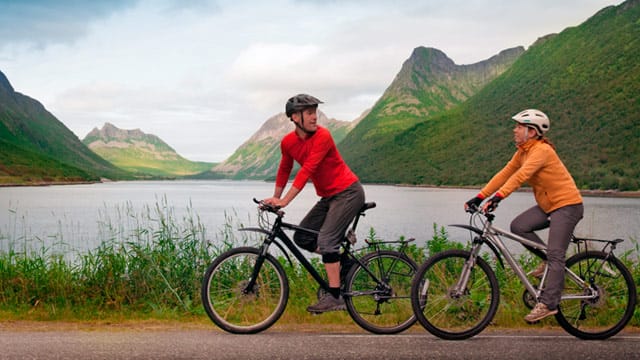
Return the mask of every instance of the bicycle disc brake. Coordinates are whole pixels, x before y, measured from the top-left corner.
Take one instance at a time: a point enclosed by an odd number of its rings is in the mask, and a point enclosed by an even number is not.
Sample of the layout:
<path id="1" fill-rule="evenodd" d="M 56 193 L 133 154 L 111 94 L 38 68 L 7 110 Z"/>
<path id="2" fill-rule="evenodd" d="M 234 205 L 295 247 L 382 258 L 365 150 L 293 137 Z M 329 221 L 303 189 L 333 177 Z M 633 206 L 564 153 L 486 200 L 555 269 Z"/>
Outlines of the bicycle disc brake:
<path id="1" fill-rule="evenodd" d="M 590 306 L 595 307 L 601 307 L 605 302 L 606 294 L 605 290 L 601 286 L 595 285 L 593 285 L 593 286 L 597 292 L 597 296 L 591 299 L 583 300 L 583 303 Z M 592 293 L 590 289 L 585 289 L 585 295 L 588 295 Z"/>

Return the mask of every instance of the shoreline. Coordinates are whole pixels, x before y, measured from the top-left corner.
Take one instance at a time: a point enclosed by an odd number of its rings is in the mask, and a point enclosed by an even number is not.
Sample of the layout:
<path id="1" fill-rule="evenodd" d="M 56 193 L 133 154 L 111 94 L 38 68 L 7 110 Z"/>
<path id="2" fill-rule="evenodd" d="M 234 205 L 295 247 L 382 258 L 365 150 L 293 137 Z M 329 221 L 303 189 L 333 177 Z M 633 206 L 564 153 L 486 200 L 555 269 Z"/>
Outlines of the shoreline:
<path id="1" fill-rule="evenodd" d="M 610 197 L 633 198 L 640 198 L 640 191 L 630 191 L 608 190 L 600 190 L 580 189 L 581 196 L 594 197 Z M 439 186 L 433 185 L 424 185 L 402 184 L 378 184 L 370 183 L 373 185 L 385 185 L 403 187 L 429 188 L 438 189 L 454 189 L 470 190 L 475 189 L 479 190 L 482 186 L 453 186 L 443 185 Z M 526 187 L 515 190 L 517 192 L 532 192 L 531 188 Z"/>
<path id="2" fill-rule="evenodd" d="M 608 197 L 631 198 L 640 198 L 640 191 L 634 191 L 604 190 L 580 189 L 581 196 L 590 197 Z M 77 185 L 85 185 L 110 182 L 119 182 L 119 180 L 112 180 L 102 179 L 98 181 L 57 182 L 41 182 L 18 184 L 6 184 L 0 183 L 0 188 L 7 187 L 35 187 L 54 186 Z M 384 183 L 369 183 L 363 182 L 363 185 L 381 185 L 403 187 L 425 188 L 438 189 L 469 190 L 474 189 L 478 189 L 482 186 L 456 186 L 446 185 L 410 184 L 396 183 L 398 184 Z M 516 192 L 533 192 L 529 187 L 517 189 Z M 208 179 L 203 180 L 193 179 L 184 179 L 191 181 L 212 181 Z M 144 181 L 148 179 L 142 180 L 120 180 L 123 181 Z M 159 180 L 157 181 L 175 181 L 179 179 L 167 180 Z"/>

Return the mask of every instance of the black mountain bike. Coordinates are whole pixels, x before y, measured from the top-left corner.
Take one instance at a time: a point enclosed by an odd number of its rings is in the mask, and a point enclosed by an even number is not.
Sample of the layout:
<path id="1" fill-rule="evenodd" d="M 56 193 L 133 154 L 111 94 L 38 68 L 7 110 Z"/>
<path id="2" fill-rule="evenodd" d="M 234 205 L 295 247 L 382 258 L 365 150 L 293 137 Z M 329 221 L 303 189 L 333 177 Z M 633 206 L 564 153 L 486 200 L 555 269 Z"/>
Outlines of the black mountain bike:
<path id="1" fill-rule="evenodd" d="M 212 321 L 225 331 L 240 334 L 258 333 L 271 327 L 284 312 L 289 298 L 289 282 L 281 261 L 291 262 L 287 248 L 319 285 L 318 298 L 325 291 L 329 291 L 329 285 L 289 237 L 284 230 L 304 231 L 315 235 L 319 232 L 282 221 L 285 212 L 253 199 L 259 206 L 261 227 L 242 228 L 238 230 L 259 233 L 262 239 L 259 247 L 238 247 L 222 253 L 209 266 L 204 276 L 201 291 L 202 302 L 206 312 Z M 368 331 L 379 334 L 392 334 L 400 332 L 412 326 L 416 320 L 412 310 L 410 296 L 411 282 L 418 265 L 405 253 L 408 243 L 414 239 L 394 241 L 366 241 L 368 247 L 358 250 L 351 249 L 356 241 L 355 232 L 359 219 L 369 209 L 375 207 L 376 203 L 365 203 L 355 218 L 342 243 L 341 266 L 341 278 L 342 292 L 348 313 L 357 324 Z M 274 243 L 283 254 L 277 258 L 268 251 Z M 270 225 L 267 214 L 275 214 L 275 219 Z M 398 250 L 388 250 L 394 244 L 399 244 Z M 360 256 L 361 250 L 366 254 Z"/>
<path id="2" fill-rule="evenodd" d="M 546 246 L 493 226 L 494 214 L 483 212 L 472 206 L 468 211 L 471 215 L 469 225 L 451 225 L 469 230 L 473 238 L 469 250 L 447 250 L 431 256 L 418 270 L 412 286 L 412 304 L 418 320 L 428 331 L 439 337 L 450 340 L 466 339 L 479 333 L 490 323 L 497 311 L 500 293 L 497 277 L 487 258 L 481 255 L 481 249 L 486 246 L 493 251 L 498 263 L 503 265 L 503 257 L 525 288 L 523 299 L 527 307 L 532 308 L 537 302 L 545 286 L 547 275 L 546 268 L 539 285 L 531 283 L 520 264 L 507 248 L 502 239 L 508 238 L 546 252 Z M 572 241 L 577 245 L 577 252 L 566 260 L 564 288 L 555 318 L 564 330 L 581 339 L 605 339 L 616 334 L 625 327 L 633 315 L 637 299 L 636 287 L 631 273 L 613 252 L 622 239 L 604 240 L 572 237 Z M 587 249 L 597 247 L 599 243 L 602 250 Z"/>

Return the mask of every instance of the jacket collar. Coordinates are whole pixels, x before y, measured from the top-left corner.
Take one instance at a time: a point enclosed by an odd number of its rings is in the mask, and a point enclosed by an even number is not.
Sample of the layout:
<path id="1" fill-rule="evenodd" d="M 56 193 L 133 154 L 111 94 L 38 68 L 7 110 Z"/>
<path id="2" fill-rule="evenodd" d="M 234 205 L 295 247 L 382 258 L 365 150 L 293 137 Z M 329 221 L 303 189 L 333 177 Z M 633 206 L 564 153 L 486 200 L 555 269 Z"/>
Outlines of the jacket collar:
<path id="1" fill-rule="evenodd" d="M 527 140 L 524 144 L 517 145 L 518 149 L 524 151 L 524 152 L 528 152 L 531 148 L 541 141 L 540 139 L 534 138 L 535 139 L 531 139 Z"/>

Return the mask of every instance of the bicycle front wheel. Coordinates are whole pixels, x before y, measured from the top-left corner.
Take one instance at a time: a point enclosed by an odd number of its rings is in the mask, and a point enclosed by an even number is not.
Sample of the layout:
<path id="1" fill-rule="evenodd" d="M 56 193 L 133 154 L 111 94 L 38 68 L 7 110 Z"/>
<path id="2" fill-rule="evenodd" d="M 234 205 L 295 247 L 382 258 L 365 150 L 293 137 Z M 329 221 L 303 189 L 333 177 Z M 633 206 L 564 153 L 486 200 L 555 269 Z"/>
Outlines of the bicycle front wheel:
<path id="1" fill-rule="evenodd" d="M 284 311 L 287 304 L 289 293 L 289 286 L 284 269 L 278 261 L 271 255 L 261 256 L 259 249 L 250 247 L 242 247 L 227 251 L 216 258 L 208 268 L 204 276 L 201 290 L 202 302 L 208 316 L 215 324 L 224 330 L 232 333 L 243 334 L 257 333 L 268 328 L 278 320 Z M 253 286 L 249 287 L 252 275 L 258 260 L 263 260 Z"/>
<path id="2" fill-rule="evenodd" d="M 566 267 L 583 280 L 584 284 L 579 284 L 569 276 L 565 276 L 565 284 L 563 295 L 556 318 L 559 324 L 569 333 L 579 338 L 589 340 L 599 340 L 608 338 L 616 334 L 624 328 L 633 316 L 637 299 L 636 287 L 631 273 L 620 260 L 612 256 L 608 258 L 606 253 L 598 251 L 589 251 L 574 255 L 566 261 Z M 566 297 L 573 295 L 590 295 L 594 289 L 598 295 L 591 299 L 567 299 Z M 591 290 L 584 286 L 590 286 Z"/>
<path id="3" fill-rule="evenodd" d="M 394 334 L 405 330 L 415 323 L 415 317 L 412 310 L 410 296 L 411 282 L 418 265 L 401 251 L 384 250 L 364 255 L 360 260 L 364 267 L 358 263 L 354 264 L 347 275 L 345 281 L 345 301 L 347 310 L 354 321 L 365 330 L 378 334 Z"/>
<path id="4" fill-rule="evenodd" d="M 430 257 L 418 270 L 413 280 L 411 292 L 412 306 L 418 320 L 424 328 L 434 335 L 447 340 L 459 340 L 469 338 L 479 333 L 488 325 L 495 315 L 499 304 L 499 285 L 495 274 L 487 262 L 478 256 L 475 260 L 476 264 L 470 270 L 469 277 L 465 288 L 458 292 L 454 292 L 471 253 L 463 250 L 448 250 Z"/>

